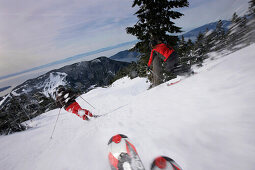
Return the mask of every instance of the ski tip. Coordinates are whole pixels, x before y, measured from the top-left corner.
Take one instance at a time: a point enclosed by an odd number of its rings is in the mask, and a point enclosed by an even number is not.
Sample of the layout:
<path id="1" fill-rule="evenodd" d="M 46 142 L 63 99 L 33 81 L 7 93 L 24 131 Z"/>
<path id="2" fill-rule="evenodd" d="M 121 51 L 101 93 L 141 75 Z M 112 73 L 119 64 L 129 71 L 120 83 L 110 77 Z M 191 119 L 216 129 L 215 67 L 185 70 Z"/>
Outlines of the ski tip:
<path id="1" fill-rule="evenodd" d="M 120 143 L 121 139 L 124 138 L 128 138 L 128 137 L 122 134 L 118 134 L 112 137 L 111 138 L 108 143 L 108 145 L 112 143 L 112 142 L 116 143 Z"/>
<path id="2" fill-rule="evenodd" d="M 172 159 L 168 157 L 164 156 L 160 156 L 156 158 L 155 158 L 151 166 L 151 170 L 161 169 L 172 170 L 182 170 L 180 166 Z"/>
<path id="3" fill-rule="evenodd" d="M 182 79 L 179 80 L 174 82 L 168 83 L 167 82 L 167 86 L 170 86 L 178 83 L 182 81 Z"/>

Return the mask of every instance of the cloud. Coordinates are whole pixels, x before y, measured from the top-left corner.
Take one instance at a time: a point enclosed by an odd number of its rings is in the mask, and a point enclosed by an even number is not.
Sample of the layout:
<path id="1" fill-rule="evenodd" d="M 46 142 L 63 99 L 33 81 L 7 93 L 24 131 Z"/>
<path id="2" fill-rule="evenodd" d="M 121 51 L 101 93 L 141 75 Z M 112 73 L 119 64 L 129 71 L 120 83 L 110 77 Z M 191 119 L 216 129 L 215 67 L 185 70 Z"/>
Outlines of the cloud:
<path id="1" fill-rule="evenodd" d="M 110 51 L 115 49 L 128 46 L 133 45 L 138 41 L 136 39 L 135 41 L 131 41 L 115 45 L 103 48 L 88 52 L 80 54 L 74 56 L 59 60 L 49 63 L 45 64 L 35 67 L 30 68 L 16 73 L 9 74 L 4 76 L 0 76 L 0 80 L 2 80 L 7 78 L 17 76 L 26 73 L 34 71 L 43 69 L 57 65 L 64 64 L 72 62 L 77 62 L 77 60 L 81 59 L 88 56 L 100 54 L 99 53 Z"/>
<path id="2" fill-rule="evenodd" d="M 134 13 L 129 0 L 78 0 L 44 0 L 40 1 L 28 0 L 23 1 L 17 0 L 11 1 L 0 1 L 0 75 L 4 75 L 21 71 L 27 68 L 44 64 L 72 56 L 76 54 L 94 50 L 107 46 L 128 41 L 136 39 L 125 33 L 125 27 L 136 20 L 132 14 Z"/>
<path id="3" fill-rule="evenodd" d="M 0 1 L 0 76 L 2 76 L 18 72 L 70 57 L 79 54 L 124 42 L 133 41 L 136 37 L 126 34 L 125 27 L 134 25 L 138 19 L 133 15 L 136 9 L 131 7 L 133 1 L 127 0 L 42 0 L 38 1 L 30 0 L 13 0 L 9 1 Z M 222 19 L 229 18 L 235 10 L 241 11 L 248 6 L 248 0 L 190 0 L 190 8 L 181 9 L 185 16 L 175 21 L 177 26 L 182 26 L 185 31 L 218 19 Z"/>

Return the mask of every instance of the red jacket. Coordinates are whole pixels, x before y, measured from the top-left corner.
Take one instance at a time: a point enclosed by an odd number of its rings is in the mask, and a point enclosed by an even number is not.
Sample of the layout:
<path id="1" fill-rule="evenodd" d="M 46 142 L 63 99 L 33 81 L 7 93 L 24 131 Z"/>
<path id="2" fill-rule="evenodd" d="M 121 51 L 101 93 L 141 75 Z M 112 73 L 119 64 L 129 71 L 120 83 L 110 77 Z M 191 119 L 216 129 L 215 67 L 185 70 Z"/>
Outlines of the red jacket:
<path id="1" fill-rule="evenodd" d="M 164 57 L 164 61 L 166 61 L 174 51 L 173 48 L 167 45 L 162 43 L 163 44 L 160 44 L 156 45 L 154 49 L 152 49 L 150 57 L 148 64 L 149 68 L 153 60 L 153 55 L 154 51 L 160 54 Z"/>

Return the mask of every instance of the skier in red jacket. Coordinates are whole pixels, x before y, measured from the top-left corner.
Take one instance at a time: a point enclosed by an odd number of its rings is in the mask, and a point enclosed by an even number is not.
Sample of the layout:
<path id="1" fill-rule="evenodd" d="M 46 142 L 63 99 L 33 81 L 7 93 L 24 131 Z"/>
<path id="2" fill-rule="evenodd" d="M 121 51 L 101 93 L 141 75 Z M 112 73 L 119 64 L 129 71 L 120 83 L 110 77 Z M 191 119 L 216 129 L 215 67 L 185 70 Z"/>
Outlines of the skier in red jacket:
<path id="1" fill-rule="evenodd" d="M 75 101 L 76 97 L 79 97 L 73 91 L 65 89 L 64 86 L 60 85 L 57 89 L 56 94 L 56 102 L 59 107 L 64 107 L 66 111 L 73 113 L 80 117 L 84 120 L 89 120 L 89 117 L 94 117 L 92 113 L 88 110 L 86 109 L 82 109 L 80 105 Z"/>
<path id="2" fill-rule="evenodd" d="M 176 53 L 175 52 L 173 48 L 163 43 L 158 43 L 158 41 L 154 40 L 153 39 L 150 43 L 150 45 L 152 49 L 150 57 L 148 64 L 148 67 L 150 67 L 152 62 L 156 55 L 163 60 L 166 64 L 165 69 L 169 72 L 173 69 L 175 64 L 178 62 L 178 58 Z"/>

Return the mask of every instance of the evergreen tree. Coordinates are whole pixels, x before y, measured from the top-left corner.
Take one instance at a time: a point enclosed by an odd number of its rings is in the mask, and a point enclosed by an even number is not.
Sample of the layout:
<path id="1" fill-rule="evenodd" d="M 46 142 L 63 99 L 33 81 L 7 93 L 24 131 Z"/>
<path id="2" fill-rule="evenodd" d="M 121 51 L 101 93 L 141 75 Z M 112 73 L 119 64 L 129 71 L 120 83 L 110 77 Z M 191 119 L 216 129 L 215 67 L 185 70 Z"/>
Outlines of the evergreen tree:
<path id="1" fill-rule="evenodd" d="M 197 51 L 196 49 L 196 51 L 199 56 L 203 55 L 204 53 L 204 34 L 200 32 L 197 37 L 196 43 L 195 43 Z"/>
<path id="2" fill-rule="evenodd" d="M 225 31 L 223 25 L 222 20 L 219 20 L 217 24 L 216 28 L 215 32 L 216 30 L 216 34 L 217 40 L 222 41 L 225 37 Z"/>
<path id="3" fill-rule="evenodd" d="M 216 26 L 216 29 L 206 38 L 210 39 L 210 43 L 209 44 L 210 50 L 215 50 L 217 51 L 223 49 L 226 45 L 226 32 L 223 26 L 222 20 L 219 20 Z"/>
<path id="4" fill-rule="evenodd" d="M 225 40 L 226 36 L 224 27 L 223 26 L 222 20 L 219 20 L 216 27 L 215 32 L 215 48 L 216 50 L 220 50 L 224 48 L 226 44 L 225 45 Z"/>
<path id="5" fill-rule="evenodd" d="M 168 33 L 181 33 L 181 28 L 174 25 L 173 19 L 179 18 L 184 15 L 179 12 L 171 10 L 174 8 L 180 8 L 188 6 L 188 0 L 171 0 L 173 1 L 165 0 L 154 0 L 156 1 L 148 0 L 134 0 L 132 7 L 139 6 L 140 8 L 135 14 L 138 18 L 138 22 L 132 27 L 126 28 L 128 34 L 135 35 L 140 41 L 136 44 L 135 48 L 139 49 L 139 52 L 148 53 L 149 49 L 149 42 L 152 37 L 154 37 L 163 42 L 165 42 L 172 46 L 176 45 L 177 41 L 177 36 L 172 36 Z"/>
<path id="6" fill-rule="evenodd" d="M 236 14 L 236 11 L 232 16 L 231 22 L 234 23 L 238 23 L 240 20 L 239 16 Z"/>
<path id="7" fill-rule="evenodd" d="M 250 7 L 249 5 L 249 14 L 251 15 L 255 15 L 255 0 L 250 0 L 249 3 Z"/>
<path id="8" fill-rule="evenodd" d="M 231 25 L 228 32 L 227 38 L 227 42 L 230 48 L 231 48 L 236 45 L 236 42 L 238 38 L 239 26 L 240 21 L 241 19 L 236 13 L 236 12 L 232 15 L 231 24 Z"/>
<path id="9" fill-rule="evenodd" d="M 231 23 L 232 22 L 227 34 L 227 40 L 228 48 L 230 49 L 235 48 L 236 45 L 241 44 L 249 44 L 250 38 L 251 40 L 252 25 L 255 25 L 253 24 L 246 24 L 248 23 L 247 16 L 239 17 L 235 12 L 232 17 Z M 252 16 L 249 20 L 251 22 L 252 20 Z"/>
<path id="10" fill-rule="evenodd" d="M 169 35 L 169 34 L 174 33 L 181 33 L 181 28 L 176 26 L 172 20 L 180 18 L 183 14 L 177 11 L 174 11 L 173 8 L 178 8 L 187 7 L 189 4 L 187 0 L 134 0 L 132 7 L 138 6 L 139 8 L 135 14 L 138 18 L 138 22 L 132 27 L 126 28 L 127 33 L 133 35 L 137 37 L 139 41 L 135 46 L 134 49 L 141 53 L 140 60 L 142 60 L 140 63 L 145 65 L 148 62 L 150 54 L 150 50 L 149 43 L 152 38 L 159 40 L 173 46 L 177 44 L 178 37 Z"/>
<path id="11" fill-rule="evenodd" d="M 205 35 L 203 33 L 199 33 L 197 37 L 197 39 L 194 46 L 195 50 L 194 52 L 195 58 L 195 63 L 201 65 L 202 65 L 203 60 L 205 59 L 205 55 L 207 51 L 206 52 L 205 43 Z"/>
<path id="12" fill-rule="evenodd" d="M 204 47 L 206 52 L 210 52 L 212 48 L 214 45 L 212 42 L 213 42 L 213 40 L 212 31 L 211 31 L 207 28 L 206 32 L 204 34 Z"/>
<path id="13" fill-rule="evenodd" d="M 179 56 L 185 56 L 187 51 L 187 44 L 185 40 L 183 34 L 182 36 L 178 43 L 178 52 Z"/>
<path id="14" fill-rule="evenodd" d="M 188 63 L 191 67 L 195 62 L 194 49 L 194 44 L 190 38 L 187 42 L 187 54 L 188 60 L 189 58 L 187 65 Z"/>
<path id="15" fill-rule="evenodd" d="M 26 129 L 27 128 L 26 126 L 21 124 L 23 122 L 30 119 L 27 114 L 23 107 L 22 107 L 20 103 L 21 101 L 17 98 L 19 97 L 13 96 L 12 96 L 11 92 L 10 94 L 12 97 L 12 98 L 9 104 L 4 106 L 0 111 L 1 115 L 0 120 L 0 134 L 9 134 L 15 132 L 21 131 Z M 9 107 L 14 111 L 12 112 L 7 112 L 6 108 L 7 108 Z"/>
<path id="16" fill-rule="evenodd" d="M 193 42 L 189 39 L 187 43 L 185 40 L 183 35 L 179 41 L 178 46 L 178 47 L 177 51 L 179 56 L 180 62 L 179 60 L 179 65 L 178 69 L 182 72 L 187 71 L 187 68 L 190 68 L 192 61 L 191 61 L 192 59 L 190 53 L 191 55 L 191 50 L 192 50 L 194 46 Z"/>
<path id="17" fill-rule="evenodd" d="M 174 72 L 177 74 L 188 73 L 190 70 L 192 61 L 192 57 L 191 53 L 194 47 L 194 43 L 190 40 L 192 39 L 188 39 L 188 41 L 185 41 L 183 34 L 181 38 L 179 41 L 178 46 L 176 50 L 178 54 L 179 59 L 178 64 L 174 69 Z"/>
<path id="18" fill-rule="evenodd" d="M 247 22 L 248 38 L 249 43 L 255 42 L 255 31 L 254 33 L 255 27 L 255 0 L 250 0 L 249 3 L 249 13 L 250 19 L 248 23 Z"/>

